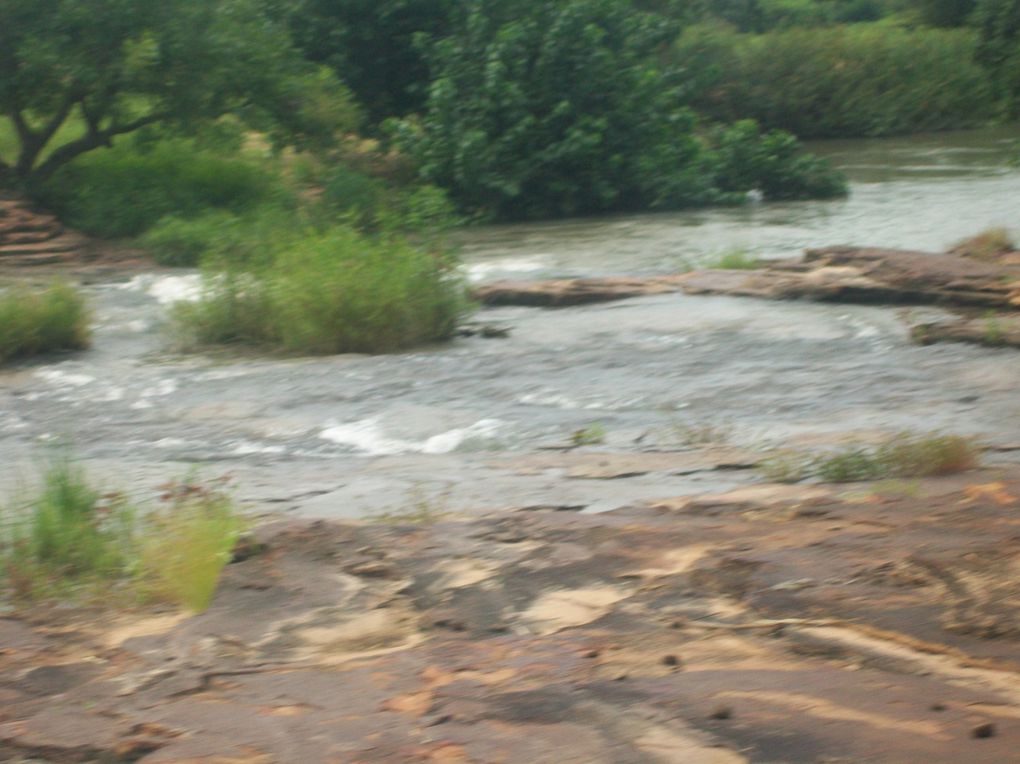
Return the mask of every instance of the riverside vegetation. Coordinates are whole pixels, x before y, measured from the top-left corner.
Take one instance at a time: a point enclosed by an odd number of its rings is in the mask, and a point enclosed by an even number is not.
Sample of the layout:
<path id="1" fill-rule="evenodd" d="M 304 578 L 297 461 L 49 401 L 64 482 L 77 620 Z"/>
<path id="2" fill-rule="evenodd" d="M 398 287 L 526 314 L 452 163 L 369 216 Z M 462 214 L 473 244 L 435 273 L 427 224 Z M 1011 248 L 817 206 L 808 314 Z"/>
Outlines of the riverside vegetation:
<path id="1" fill-rule="evenodd" d="M 46 600 L 57 597 L 83 600 L 115 598 L 126 603 L 165 601 L 199 613 L 209 606 L 221 571 L 246 525 L 227 494 L 218 484 L 204 485 L 191 480 L 169 483 L 158 507 L 141 507 L 121 493 L 99 490 L 65 453 L 53 456 L 44 469 L 37 494 L 26 501 L 0 508 L 0 585 L 14 602 Z"/>
<path id="2" fill-rule="evenodd" d="M 1020 100 L 1020 0 L 657 0 L 488 0 L 464 5 L 443 0 L 340 0 L 174 0 L 156 5 L 143 0 L 102 0 L 85 11 L 70 2 L 14 0 L 0 14 L 0 184 L 31 195 L 94 237 L 136 237 L 164 265 L 201 266 L 207 282 L 203 302 L 178 312 L 177 325 L 190 344 L 227 343 L 294 352 L 386 351 L 448 337 L 466 307 L 444 231 L 464 220 L 511 220 L 744 202 L 751 191 L 768 199 L 824 198 L 846 194 L 845 179 L 823 161 L 803 151 L 797 137 L 875 135 L 972 125 L 1014 113 Z M 72 336 L 83 345 L 82 319 L 66 313 Z M 46 350 L 48 345 L 25 340 L 11 356 Z"/>

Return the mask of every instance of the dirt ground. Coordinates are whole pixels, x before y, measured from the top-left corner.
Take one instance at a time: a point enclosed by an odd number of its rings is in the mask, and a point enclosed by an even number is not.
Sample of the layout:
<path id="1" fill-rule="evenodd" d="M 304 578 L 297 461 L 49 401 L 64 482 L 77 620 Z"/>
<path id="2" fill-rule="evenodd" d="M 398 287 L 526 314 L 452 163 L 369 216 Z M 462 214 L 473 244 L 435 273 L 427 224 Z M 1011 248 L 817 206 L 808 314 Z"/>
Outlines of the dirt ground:
<path id="1" fill-rule="evenodd" d="M 821 486 L 756 485 L 720 495 L 658 500 L 599 515 L 544 509 L 413 522 L 279 521 L 257 530 L 265 550 L 229 565 L 212 608 L 198 617 L 161 610 L 116 614 L 63 608 L 9 613 L 0 618 L 0 760 L 16 762 L 240 762 L 621 764 L 766 762 L 1001 763 L 1020 761 L 1020 468 L 1008 466 L 918 482 Z"/>

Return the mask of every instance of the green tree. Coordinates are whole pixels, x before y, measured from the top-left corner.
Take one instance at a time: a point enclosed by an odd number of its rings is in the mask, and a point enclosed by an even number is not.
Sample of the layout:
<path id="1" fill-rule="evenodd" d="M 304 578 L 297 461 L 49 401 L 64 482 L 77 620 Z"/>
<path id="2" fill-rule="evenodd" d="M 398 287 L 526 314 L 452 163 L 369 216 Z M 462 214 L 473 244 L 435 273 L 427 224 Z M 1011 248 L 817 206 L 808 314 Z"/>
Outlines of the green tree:
<path id="1" fill-rule="evenodd" d="M 1010 113 L 1014 115 L 1020 110 L 1020 0 L 978 0 L 973 19 L 979 33 L 978 60 L 991 72 L 993 80 Z"/>
<path id="2" fill-rule="evenodd" d="M 659 14 L 636 12 L 628 0 L 482 0 L 469 8 L 455 33 L 435 45 L 430 54 L 433 75 L 427 112 L 420 123 L 410 120 L 400 123 L 400 138 L 418 162 L 425 179 L 448 190 L 460 208 L 505 219 L 540 218 L 618 210 L 661 209 L 740 200 L 752 188 L 789 198 L 842 192 L 842 182 L 801 181 L 801 174 L 824 175 L 817 163 L 792 161 L 796 140 L 782 141 L 777 133 L 762 137 L 752 124 L 720 141 L 720 151 L 713 150 L 714 139 L 698 126 L 694 113 L 685 104 L 690 80 L 680 68 L 658 65 L 677 25 Z M 738 143 L 742 154 L 760 159 L 754 167 L 740 174 L 729 167 Z M 760 152 L 782 147 L 778 162 L 765 162 Z M 778 185 L 797 176 L 797 186 L 781 192 Z"/>
<path id="3" fill-rule="evenodd" d="M 697 173 L 698 147 L 693 135 L 693 115 L 684 108 L 678 83 L 649 64 L 651 56 L 675 31 L 661 16 L 634 12 L 629 3 L 616 0 L 519 1 L 483 0 L 467 9 L 455 33 L 434 45 L 429 56 L 433 74 L 426 115 L 410 145 L 427 179 L 448 189 L 463 208 L 487 210 L 502 218 L 531 218 L 650 206 L 657 197 L 680 194 L 679 177 L 689 177 L 691 198 L 703 199 L 708 191 Z"/>
<path id="4" fill-rule="evenodd" d="M 305 56 L 314 62 L 330 66 L 353 91 L 373 124 L 386 117 L 401 116 L 420 110 L 424 105 L 428 89 L 429 73 L 418 39 L 438 38 L 449 32 L 456 0 L 299 0 L 289 20 L 295 41 Z"/>
<path id="5" fill-rule="evenodd" d="M 322 139 L 340 121 L 351 119 L 350 104 L 331 77 L 325 77 L 293 52 L 285 28 L 272 20 L 262 0 L 5 0 L 0 5 L 0 119 L 7 119 L 16 147 L 0 158 L 0 173 L 24 182 L 43 179 L 81 154 L 112 143 L 115 138 L 150 125 L 163 124 L 186 130 L 231 111 L 242 115 L 252 124 L 295 139 Z"/>

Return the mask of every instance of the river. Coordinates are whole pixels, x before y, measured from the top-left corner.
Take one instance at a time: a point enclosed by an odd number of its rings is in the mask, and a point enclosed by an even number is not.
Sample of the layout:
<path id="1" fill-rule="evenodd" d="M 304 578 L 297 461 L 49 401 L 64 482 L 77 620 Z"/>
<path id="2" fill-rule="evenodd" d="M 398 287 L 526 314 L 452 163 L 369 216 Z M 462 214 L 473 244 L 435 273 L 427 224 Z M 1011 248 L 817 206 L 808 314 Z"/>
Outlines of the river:
<path id="1" fill-rule="evenodd" d="M 78 457 L 108 485 L 148 490 L 197 466 L 203 475 L 233 474 L 239 497 L 258 509 L 289 510 L 306 516 L 357 517 L 415 507 L 448 511 L 478 511 L 527 506 L 571 506 L 603 511 L 637 499 L 694 493 L 753 480 L 750 471 L 663 471 L 614 481 L 573 479 L 546 458 L 584 427 L 605 433 L 604 450 L 624 452 L 688 448 L 692 433 L 709 431 L 735 447 L 760 451 L 779 446 L 820 448 L 849 437 L 871 438 L 901 430 L 939 430 L 973 435 L 990 444 L 1011 447 L 1018 438 L 1020 355 L 1012 351 L 953 345 L 918 347 L 909 343 L 902 311 L 896 309 L 669 295 L 559 310 L 504 308 L 481 311 L 479 318 L 510 327 L 509 339 L 466 338 L 405 354 L 280 360 L 173 355 L 161 326 L 166 304 L 195 276 L 162 272 L 89 287 L 98 317 L 94 350 L 18 366 L 0 373 L 0 451 L 7 487 L 32 474 L 32 465 L 51 443 L 70 441 Z M 989 226 L 1016 226 L 1020 201 L 1020 169 L 1011 164 L 1017 135 L 999 131 L 825 144 L 815 147 L 849 172 L 853 186 L 849 199 L 480 228 L 459 237 L 472 279 L 676 271 L 737 248 L 762 257 L 791 256 L 806 246 L 846 243 L 938 249 Z"/>

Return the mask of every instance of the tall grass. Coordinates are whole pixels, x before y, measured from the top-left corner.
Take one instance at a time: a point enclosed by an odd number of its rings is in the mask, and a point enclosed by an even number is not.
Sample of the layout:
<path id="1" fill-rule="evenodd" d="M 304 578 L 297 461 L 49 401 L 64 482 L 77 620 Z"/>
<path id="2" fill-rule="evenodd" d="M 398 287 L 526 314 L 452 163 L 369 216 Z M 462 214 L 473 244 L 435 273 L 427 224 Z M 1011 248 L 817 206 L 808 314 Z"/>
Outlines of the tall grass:
<path id="1" fill-rule="evenodd" d="M 46 287 L 11 287 L 0 293 L 0 363 L 13 359 L 55 351 L 83 349 L 89 347 L 91 341 L 90 312 L 84 297 L 77 289 L 67 283 L 57 281 Z"/>
<path id="2" fill-rule="evenodd" d="M 751 117 L 766 127 L 786 129 L 803 138 L 874 136 L 956 128 L 980 124 L 994 115 L 994 103 L 985 72 L 974 62 L 976 39 L 971 30 L 904 29 L 884 24 L 857 24 L 845 26 L 775 30 L 761 35 L 740 34 L 717 27 L 692 27 L 679 41 L 673 53 L 691 74 L 695 107 L 724 122 Z"/>
<path id="3" fill-rule="evenodd" d="M 146 532 L 139 541 L 139 566 L 146 592 L 151 596 L 172 602 L 195 612 L 202 612 L 208 608 L 214 594 L 222 569 L 231 560 L 231 553 L 244 527 L 229 497 L 220 491 L 188 483 L 174 484 L 164 498 L 168 505 L 146 517 Z"/>
<path id="4" fill-rule="evenodd" d="M 164 505 L 155 510 L 135 505 L 122 492 L 101 492 L 69 457 L 61 453 L 50 460 L 43 469 L 38 493 L 26 502 L 0 507 L 0 597 L 5 588 L 13 600 L 26 602 L 57 598 L 101 597 L 109 602 L 148 600 L 168 601 L 198 613 L 208 607 L 221 573 L 244 526 L 228 495 L 219 490 L 190 482 L 174 484 L 164 498 Z"/>
<path id="5" fill-rule="evenodd" d="M 345 224 L 322 231 L 308 230 L 299 234 L 283 233 L 268 261 L 234 263 L 222 258 L 206 270 L 204 298 L 196 302 L 179 304 L 173 314 L 174 322 L 185 346 L 236 344 L 292 353 L 327 354 L 350 352 L 386 352 L 451 336 L 465 309 L 463 286 L 449 257 L 422 249 L 397 236 L 368 236 Z"/>
<path id="6" fill-rule="evenodd" d="M 831 483 L 942 476 L 965 471 L 979 466 L 980 451 L 971 439 L 959 436 L 934 433 L 900 433 L 875 446 L 849 446 L 834 452 L 817 456 L 780 451 L 762 462 L 761 469 L 766 478 L 778 482 L 797 482 L 812 477 Z"/>

